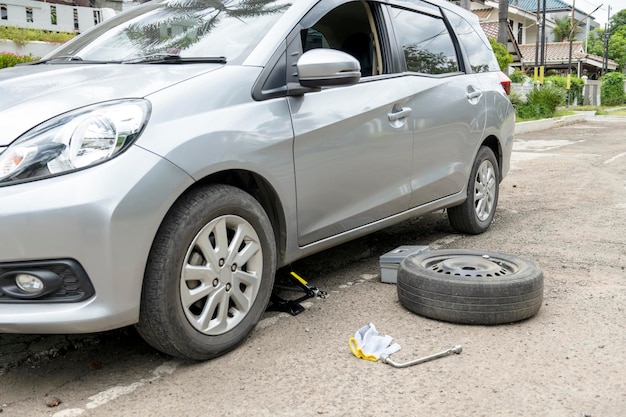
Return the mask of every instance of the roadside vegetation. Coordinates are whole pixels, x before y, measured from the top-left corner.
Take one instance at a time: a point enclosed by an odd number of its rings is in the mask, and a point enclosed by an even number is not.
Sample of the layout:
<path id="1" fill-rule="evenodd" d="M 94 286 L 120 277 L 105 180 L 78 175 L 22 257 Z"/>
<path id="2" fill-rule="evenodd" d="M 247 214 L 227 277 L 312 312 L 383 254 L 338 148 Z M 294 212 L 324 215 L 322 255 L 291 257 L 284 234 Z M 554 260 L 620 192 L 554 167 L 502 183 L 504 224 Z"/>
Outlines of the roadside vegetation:
<path id="1" fill-rule="evenodd" d="M 14 66 L 23 63 L 35 61 L 39 59 L 38 57 L 34 57 L 31 55 L 23 55 L 7 52 L 0 52 L 0 69 Z"/>
<path id="2" fill-rule="evenodd" d="M 626 104 L 626 94 L 624 88 L 625 75 L 618 72 L 612 72 L 602 77 L 601 96 L 602 107 L 567 106 L 567 98 L 566 77 L 554 75 L 546 77 L 544 85 L 535 87 L 524 97 L 513 91 L 511 95 L 511 100 L 516 110 L 517 121 L 526 121 L 570 115 L 575 111 L 592 110 L 599 114 L 606 114 L 606 108 L 617 106 L 622 106 Z M 570 86 L 570 103 L 583 103 L 584 80 L 572 75 Z M 517 83 L 529 82 L 529 78 L 519 70 L 510 75 L 512 82 Z"/>
<path id="3" fill-rule="evenodd" d="M 38 41 L 61 44 L 66 42 L 77 35 L 73 33 L 59 32 L 54 32 L 34 29 L 0 26 L 0 39 L 5 39 L 13 41 L 17 46 L 23 46 L 32 41 Z M 25 55 L 8 52 L 4 52 L 0 51 L 0 69 L 17 65 L 23 63 L 35 61 L 40 58 L 30 55 Z"/>
<path id="4" fill-rule="evenodd" d="M 0 39 L 6 39 L 11 40 L 18 45 L 22 46 L 31 41 L 38 41 L 63 44 L 77 35 L 74 33 L 54 32 L 35 29 L 31 29 L 12 27 L 0 26 Z"/>

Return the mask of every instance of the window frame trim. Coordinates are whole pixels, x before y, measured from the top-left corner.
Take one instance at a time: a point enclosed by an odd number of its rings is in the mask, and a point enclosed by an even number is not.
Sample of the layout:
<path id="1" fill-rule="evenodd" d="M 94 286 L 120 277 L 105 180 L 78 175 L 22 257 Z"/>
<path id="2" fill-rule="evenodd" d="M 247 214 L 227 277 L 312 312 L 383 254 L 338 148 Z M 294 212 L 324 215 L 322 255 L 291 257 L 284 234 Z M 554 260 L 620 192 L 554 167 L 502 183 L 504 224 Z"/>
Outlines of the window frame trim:
<path id="1" fill-rule="evenodd" d="M 444 78 L 467 74 L 466 69 L 466 60 L 465 53 L 458 40 L 456 34 L 452 29 L 444 10 L 436 6 L 439 11 L 440 15 L 433 14 L 431 9 L 422 8 L 400 1 L 399 2 L 389 1 L 384 4 L 385 8 L 385 13 L 387 21 L 386 25 L 390 30 L 389 41 L 393 43 L 392 49 L 395 56 L 394 61 L 399 63 L 398 73 L 408 75 L 414 75 L 435 78 Z M 433 18 L 442 20 L 445 25 L 454 48 L 458 67 L 457 71 L 438 74 L 433 74 L 417 72 L 408 70 L 406 61 L 402 47 L 397 37 L 394 23 L 390 13 L 394 8 L 424 15 Z"/>

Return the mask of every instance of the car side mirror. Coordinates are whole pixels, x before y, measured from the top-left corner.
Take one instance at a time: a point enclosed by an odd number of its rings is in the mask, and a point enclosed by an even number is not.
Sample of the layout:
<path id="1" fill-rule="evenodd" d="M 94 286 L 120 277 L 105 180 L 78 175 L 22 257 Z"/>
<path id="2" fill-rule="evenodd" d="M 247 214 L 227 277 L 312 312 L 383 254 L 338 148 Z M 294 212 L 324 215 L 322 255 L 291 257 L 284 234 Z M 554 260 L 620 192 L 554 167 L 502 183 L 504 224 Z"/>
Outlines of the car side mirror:
<path id="1" fill-rule="evenodd" d="M 317 89 L 328 86 L 335 86 L 355 84 L 360 80 L 361 74 L 359 61 L 351 55 L 341 51 L 332 49 L 313 49 L 304 53 L 298 60 L 296 65 L 298 74 L 298 80 L 302 86 Z"/>

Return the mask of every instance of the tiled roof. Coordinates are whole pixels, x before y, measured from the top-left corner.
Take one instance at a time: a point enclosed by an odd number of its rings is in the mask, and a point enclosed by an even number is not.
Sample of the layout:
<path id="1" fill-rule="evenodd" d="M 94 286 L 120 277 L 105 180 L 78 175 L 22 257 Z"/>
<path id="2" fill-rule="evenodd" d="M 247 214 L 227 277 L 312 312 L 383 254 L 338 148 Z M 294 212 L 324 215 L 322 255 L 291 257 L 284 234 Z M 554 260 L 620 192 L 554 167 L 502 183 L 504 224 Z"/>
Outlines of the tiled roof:
<path id="1" fill-rule="evenodd" d="M 569 42 L 554 42 L 552 43 L 546 43 L 545 59 L 546 63 L 551 62 L 566 63 L 569 59 Z M 582 41 L 576 41 L 572 43 L 572 61 L 594 61 L 601 64 L 596 66 L 600 67 L 604 58 L 584 52 Z M 522 59 L 523 64 L 528 65 L 534 64 L 536 44 L 518 44 L 523 58 Z M 614 61 L 609 59 L 609 67 L 614 70 L 618 64 Z"/>
<path id="2" fill-rule="evenodd" d="M 537 10 L 537 0 L 509 0 L 509 4 L 511 5 L 527 11 L 536 12 Z M 546 0 L 546 10 L 571 10 L 571 5 L 568 4 L 561 0 Z M 542 0 L 540 4 L 543 8 L 543 0 Z"/>
<path id="3" fill-rule="evenodd" d="M 498 34 L 499 23 L 497 21 L 495 22 L 480 22 L 480 25 L 483 30 L 489 39 L 490 38 L 497 38 Z"/>
<path id="4" fill-rule="evenodd" d="M 507 49 L 512 56 L 514 62 L 520 62 L 521 58 L 521 53 L 517 43 L 511 31 L 510 26 L 507 25 L 507 34 L 508 40 Z M 484 21 L 479 23 L 488 38 L 498 38 L 498 33 L 499 24 L 497 21 L 485 22 Z"/>
<path id="5" fill-rule="evenodd" d="M 478 16 L 480 20 L 488 20 L 491 16 L 492 12 L 497 9 L 489 7 L 490 8 L 474 9 L 471 12 Z"/>
<path id="6" fill-rule="evenodd" d="M 546 47 L 545 56 L 546 61 L 560 61 L 569 59 L 569 42 L 550 42 L 545 44 Z M 524 62 L 534 61 L 535 51 L 536 44 L 520 44 L 519 47 L 522 53 Z M 578 41 L 576 42 L 572 42 L 572 58 L 584 58 L 587 54 L 583 52 L 582 41 Z"/>

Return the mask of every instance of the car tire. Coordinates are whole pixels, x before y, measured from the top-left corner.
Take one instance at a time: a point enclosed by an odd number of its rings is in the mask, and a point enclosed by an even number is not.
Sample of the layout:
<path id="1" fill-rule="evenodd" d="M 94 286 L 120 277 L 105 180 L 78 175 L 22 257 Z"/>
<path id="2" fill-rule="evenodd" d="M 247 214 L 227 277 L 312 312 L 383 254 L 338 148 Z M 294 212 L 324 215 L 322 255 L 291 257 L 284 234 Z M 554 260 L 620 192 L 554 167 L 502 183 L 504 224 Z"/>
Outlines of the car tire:
<path id="1" fill-rule="evenodd" d="M 143 338 L 156 349 L 173 356 L 192 360 L 207 360 L 227 352 L 241 343 L 254 328 L 268 304 L 273 286 L 276 264 L 276 246 L 272 226 L 262 206 L 250 195 L 237 188 L 224 185 L 211 185 L 191 191 L 176 202 L 161 225 L 151 249 L 144 277 L 139 321 L 136 327 Z"/>
<path id="2" fill-rule="evenodd" d="M 477 234 L 482 233 L 488 229 L 493 219 L 496 209 L 498 200 L 500 176 L 499 167 L 495 156 L 492 150 L 486 146 L 482 146 L 479 150 L 473 164 L 467 188 L 467 199 L 460 205 L 453 207 L 447 209 L 449 222 L 454 229 L 460 233 Z"/>
<path id="3" fill-rule="evenodd" d="M 434 250 L 406 257 L 399 265 L 397 280 L 397 291 L 400 303 L 409 310 L 421 316 L 454 323 L 491 325 L 515 322 L 529 318 L 536 314 L 541 307 L 543 296 L 543 274 L 532 262 L 515 256 L 492 252 L 468 250 Z"/>

